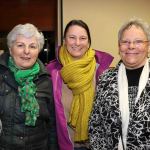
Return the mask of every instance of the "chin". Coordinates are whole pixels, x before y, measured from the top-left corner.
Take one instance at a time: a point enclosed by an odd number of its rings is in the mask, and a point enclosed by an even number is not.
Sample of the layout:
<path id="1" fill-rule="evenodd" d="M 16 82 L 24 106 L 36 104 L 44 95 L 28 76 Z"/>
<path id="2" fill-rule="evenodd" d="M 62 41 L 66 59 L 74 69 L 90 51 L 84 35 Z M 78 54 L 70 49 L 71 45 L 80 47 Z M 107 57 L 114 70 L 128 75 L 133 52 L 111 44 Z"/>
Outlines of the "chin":
<path id="1" fill-rule="evenodd" d="M 20 69 L 24 70 L 29 69 L 33 66 L 20 66 Z"/>

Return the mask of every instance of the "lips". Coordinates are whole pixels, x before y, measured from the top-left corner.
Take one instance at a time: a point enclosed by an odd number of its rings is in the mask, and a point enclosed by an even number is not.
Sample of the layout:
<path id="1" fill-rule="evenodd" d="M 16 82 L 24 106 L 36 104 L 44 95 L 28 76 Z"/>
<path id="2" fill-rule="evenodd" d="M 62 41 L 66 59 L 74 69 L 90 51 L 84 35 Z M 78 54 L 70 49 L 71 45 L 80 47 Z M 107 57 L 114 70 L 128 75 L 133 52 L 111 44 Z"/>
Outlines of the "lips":
<path id="1" fill-rule="evenodd" d="M 81 51 L 83 49 L 76 47 L 72 47 L 72 50 L 77 51 Z"/>
<path id="2" fill-rule="evenodd" d="M 140 53 L 138 52 L 132 52 L 134 51 L 129 52 L 125 51 L 121 51 L 121 53 L 128 55 L 136 55 Z"/>
<path id="3" fill-rule="evenodd" d="M 25 60 L 29 60 L 31 58 L 27 57 L 21 57 L 21 59 Z"/>
<path id="4" fill-rule="evenodd" d="M 140 53 L 124 53 L 127 54 L 131 55 L 138 54 Z"/>

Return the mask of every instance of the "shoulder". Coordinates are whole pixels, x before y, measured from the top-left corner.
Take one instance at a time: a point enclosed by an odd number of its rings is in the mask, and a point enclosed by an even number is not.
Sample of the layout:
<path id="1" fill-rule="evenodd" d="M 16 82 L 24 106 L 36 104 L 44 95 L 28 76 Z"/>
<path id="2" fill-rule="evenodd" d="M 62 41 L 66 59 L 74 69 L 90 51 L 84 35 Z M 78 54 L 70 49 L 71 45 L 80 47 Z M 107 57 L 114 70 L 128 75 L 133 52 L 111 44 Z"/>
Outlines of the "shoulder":
<path id="1" fill-rule="evenodd" d="M 118 69 L 116 68 L 110 68 L 112 69 L 108 69 L 103 72 L 99 77 L 98 82 L 101 83 L 99 82 L 103 83 L 101 82 L 107 82 L 107 83 L 111 81 L 116 79 L 118 75 Z"/>
<path id="2" fill-rule="evenodd" d="M 95 56 L 97 63 L 102 64 L 102 62 L 110 65 L 111 62 L 113 61 L 114 57 L 110 54 L 106 52 L 99 50 L 95 50 L 94 48 L 95 52 Z"/>
<path id="3" fill-rule="evenodd" d="M 1 55 L 0 56 L 0 74 L 1 78 L 5 76 L 9 76 L 10 77 L 8 78 L 13 80 L 14 77 L 11 72 L 8 66 L 8 60 L 10 55 L 8 54 L 10 53 L 5 52 Z M 8 81 L 7 79 L 6 81 Z"/>
<path id="4" fill-rule="evenodd" d="M 62 65 L 57 61 L 59 60 L 55 59 L 51 61 L 47 64 L 46 68 L 47 70 L 51 75 L 52 71 L 56 70 L 60 70 L 62 67 Z"/>
<path id="5" fill-rule="evenodd" d="M 98 80 L 98 76 L 106 70 L 108 69 L 113 60 L 113 56 L 112 56 L 109 54 L 105 52 L 97 50 L 95 50 L 95 55 L 96 63 L 98 64 L 97 73 L 97 78 Z"/>
<path id="6" fill-rule="evenodd" d="M 50 77 L 48 73 L 44 73 L 42 74 L 39 76 L 37 76 L 39 77 L 35 79 L 35 82 L 37 90 L 37 94 L 40 95 L 44 95 L 42 96 L 47 95 L 49 98 L 50 95 L 48 94 L 51 94 L 52 86 L 52 82 Z"/>
<path id="7" fill-rule="evenodd" d="M 0 56 L 0 66 L 3 68 L 8 68 L 7 64 L 8 62 L 9 56 L 10 56 L 8 52 L 6 52 L 1 55 Z"/>

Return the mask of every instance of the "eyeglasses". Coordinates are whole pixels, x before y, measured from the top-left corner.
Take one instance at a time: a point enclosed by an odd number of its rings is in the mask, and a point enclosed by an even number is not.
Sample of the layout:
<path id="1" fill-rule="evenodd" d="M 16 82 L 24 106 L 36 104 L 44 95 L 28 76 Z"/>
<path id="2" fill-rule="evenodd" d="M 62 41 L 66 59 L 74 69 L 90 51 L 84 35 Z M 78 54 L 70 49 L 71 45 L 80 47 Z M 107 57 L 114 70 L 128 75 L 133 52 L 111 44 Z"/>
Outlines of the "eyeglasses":
<path id="1" fill-rule="evenodd" d="M 146 41 L 142 40 L 137 40 L 130 42 L 132 41 L 122 40 L 121 42 L 120 40 L 120 45 L 123 46 L 129 47 L 131 43 L 133 43 L 135 47 L 140 47 L 144 45 L 146 43 L 150 41 L 148 41 L 144 40 Z"/>

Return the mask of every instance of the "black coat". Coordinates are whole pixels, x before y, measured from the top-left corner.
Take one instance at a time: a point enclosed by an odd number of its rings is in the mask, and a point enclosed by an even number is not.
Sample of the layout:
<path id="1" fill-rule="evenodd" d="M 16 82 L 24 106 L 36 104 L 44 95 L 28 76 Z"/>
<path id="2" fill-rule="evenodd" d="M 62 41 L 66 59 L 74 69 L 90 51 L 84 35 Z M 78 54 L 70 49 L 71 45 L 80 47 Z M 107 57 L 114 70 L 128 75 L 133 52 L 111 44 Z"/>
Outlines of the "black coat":
<path id="1" fill-rule="evenodd" d="M 57 137 L 56 131 L 55 114 L 52 88 L 52 84 L 49 78 L 49 76 L 45 69 L 44 65 L 38 60 L 38 62 L 40 65 L 40 72 L 36 78 L 34 80 L 34 84 L 35 82 L 37 88 L 36 93 L 36 98 L 38 103 L 40 107 L 39 117 L 37 118 L 36 125 L 34 126 L 26 126 L 25 123 L 25 113 L 21 112 L 21 99 L 18 93 L 18 85 L 14 78 L 13 74 L 9 69 L 7 65 L 9 55 L 10 54 L 6 53 L 0 56 L 0 118 L 2 122 L 2 131 L 0 137 L 0 150 L 58 150 Z"/>

